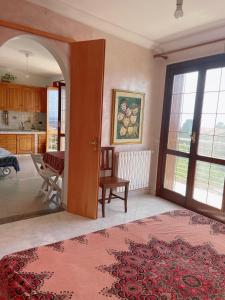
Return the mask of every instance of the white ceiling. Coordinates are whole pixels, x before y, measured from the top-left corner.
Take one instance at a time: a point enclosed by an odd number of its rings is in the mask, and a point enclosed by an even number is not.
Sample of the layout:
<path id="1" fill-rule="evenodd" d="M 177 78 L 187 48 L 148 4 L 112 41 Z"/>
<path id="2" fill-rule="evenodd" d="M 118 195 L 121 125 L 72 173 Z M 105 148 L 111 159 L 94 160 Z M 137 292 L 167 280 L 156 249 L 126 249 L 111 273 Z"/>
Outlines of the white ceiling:
<path id="1" fill-rule="evenodd" d="M 173 15 L 176 7 L 176 0 L 27 0 L 50 9 L 60 14 L 94 27 L 103 31 L 107 32 L 149 48 L 160 45 L 166 42 L 174 40 L 178 38 L 182 38 L 187 35 L 194 34 L 225 25 L 225 0 L 184 0 L 183 11 L 184 9 L 184 17 L 180 19 L 175 19 Z"/>
<path id="2" fill-rule="evenodd" d="M 31 51 L 33 55 L 29 57 L 28 61 L 29 69 L 29 73 L 35 75 L 46 77 L 50 77 L 57 76 L 62 74 L 61 70 L 59 66 L 54 58 L 47 49 L 37 42 L 25 37 L 19 37 L 10 40 L 4 44 L 0 48 L 0 69 L 6 69 L 11 72 L 14 70 L 20 71 L 26 73 L 26 59 L 25 54 L 21 53 L 20 50 L 26 50 Z"/>

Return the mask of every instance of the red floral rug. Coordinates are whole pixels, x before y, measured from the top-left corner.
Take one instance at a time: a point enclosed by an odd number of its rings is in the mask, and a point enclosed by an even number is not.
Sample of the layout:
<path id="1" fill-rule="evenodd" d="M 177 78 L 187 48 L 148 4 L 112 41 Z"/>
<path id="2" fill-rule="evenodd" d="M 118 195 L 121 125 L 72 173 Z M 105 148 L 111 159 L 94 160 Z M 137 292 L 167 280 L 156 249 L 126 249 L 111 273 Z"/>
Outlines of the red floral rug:
<path id="1" fill-rule="evenodd" d="M 0 260 L 0 300 L 37 300 L 66 300 L 71 299 L 82 300 L 109 299 L 150 300 L 225 300 L 225 225 L 184 209 L 175 211 L 125 224 L 68 240 L 45 246 L 20 252 L 6 256 Z"/>
<path id="2" fill-rule="evenodd" d="M 107 296 L 113 295 L 123 299 L 149 299 L 153 300 L 162 299 L 218 299 L 225 299 L 225 255 L 218 255 L 210 245 L 192 246 L 188 243 L 180 239 L 168 243 L 157 239 L 153 239 L 146 244 L 142 244 L 133 242 L 129 242 L 129 251 L 111 251 L 118 263 L 112 265 L 107 267 L 100 267 L 99 270 L 106 271 L 110 273 L 116 279 L 111 288 L 102 290 L 102 293 Z"/>

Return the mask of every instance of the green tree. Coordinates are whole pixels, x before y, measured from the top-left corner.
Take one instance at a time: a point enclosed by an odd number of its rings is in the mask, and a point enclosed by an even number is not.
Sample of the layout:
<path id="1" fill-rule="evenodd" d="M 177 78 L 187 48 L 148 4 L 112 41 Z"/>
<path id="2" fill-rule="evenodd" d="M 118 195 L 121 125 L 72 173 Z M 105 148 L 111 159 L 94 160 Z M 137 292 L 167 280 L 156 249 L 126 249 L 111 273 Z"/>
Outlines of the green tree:
<path id="1" fill-rule="evenodd" d="M 187 119 L 184 123 L 181 129 L 182 132 L 191 133 L 192 131 L 192 119 Z"/>

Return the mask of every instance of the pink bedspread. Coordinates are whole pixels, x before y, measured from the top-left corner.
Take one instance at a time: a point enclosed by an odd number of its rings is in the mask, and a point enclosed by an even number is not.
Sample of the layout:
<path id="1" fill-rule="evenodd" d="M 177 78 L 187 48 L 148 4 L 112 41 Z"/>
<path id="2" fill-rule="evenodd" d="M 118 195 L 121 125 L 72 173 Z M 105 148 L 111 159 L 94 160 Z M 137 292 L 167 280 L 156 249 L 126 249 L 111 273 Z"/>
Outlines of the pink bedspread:
<path id="1" fill-rule="evenodd" d="M 82 300 L 91 299 L 167 300 L 179 299 L 194 300 L 202 300 L 211 299 L 218 300 L 225 299 L 225 225 L 192 212 L 185 210 L 178 210 L 172 212 L 126 224 L 42 247 L 28 250 L 6 256 L 0 262 L 0 299 L 44 299 L 71 299 Z"/>

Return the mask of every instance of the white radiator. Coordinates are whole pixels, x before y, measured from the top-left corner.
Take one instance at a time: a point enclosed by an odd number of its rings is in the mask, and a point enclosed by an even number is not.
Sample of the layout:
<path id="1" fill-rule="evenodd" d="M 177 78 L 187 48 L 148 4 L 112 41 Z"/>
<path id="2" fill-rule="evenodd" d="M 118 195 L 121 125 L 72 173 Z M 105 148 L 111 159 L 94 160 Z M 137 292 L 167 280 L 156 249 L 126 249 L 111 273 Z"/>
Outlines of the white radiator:
<path id="1" fill-rule="evenodd" d="M 149 187 L 150 164 L 151 158 L 151 151 L 134 151 L 130 152 L 118 152 L 117 155 L 117 164 L 116 173 L 117 177 L 119 177 L 125 179 L 130 180 L 129 190 L 131 190 L 144 189 Z M 118 188 L 117 192 L 122 192 L 124 188 Z"/>

